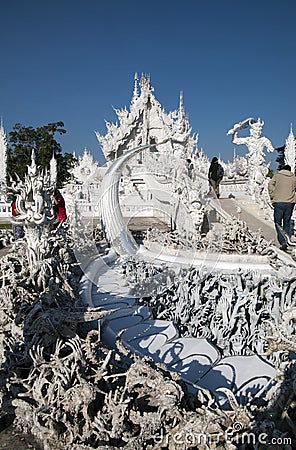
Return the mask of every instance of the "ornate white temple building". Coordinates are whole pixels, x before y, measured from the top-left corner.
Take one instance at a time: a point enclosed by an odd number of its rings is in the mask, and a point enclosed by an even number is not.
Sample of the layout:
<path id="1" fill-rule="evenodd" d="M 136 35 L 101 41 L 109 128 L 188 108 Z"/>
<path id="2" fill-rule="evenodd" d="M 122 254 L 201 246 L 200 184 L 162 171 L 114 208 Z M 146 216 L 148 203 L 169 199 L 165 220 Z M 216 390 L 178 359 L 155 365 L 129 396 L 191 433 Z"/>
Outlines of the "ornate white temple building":
<path id="1" fill-rule="evenodd" d="M 75 182 L 70 188 L 71 192 L 76 191 L 80 209 L 83 214 L 95 214 L 98 197 L 98 187 L 105 171 L 111 162 L 135 147 L 151 145 L 148 149 L 142 151 L 126 165 L 121 181 L 120 193 L 122 210 L 125 217 L 129 218 L 135 215 L 157 218 L 171 226 L 179 220 L 180 212 L 183 207 L 196 212 L 196 203 L 199 199 L 194 194 L 195 190 L 194 185 L 196 172 L 203 175 L 200 181 L 207 188 L 206 179 L 209 162 L 206 156 L 198 150 L 198 136 L 192 134 L 190 125 L 185 113 L 182 92 L 180 96 L 179 109 L 167 114 L 154 96 L 154 90 L 150 82 L 150 78 L 143 75 L 140 80 L 135 74 L 133 95 L 129 109 L 115 110 L 119 121 L 115 124 L 106 123 L 108 132 L 104 136 L 97 132 L 96 134 L 107 162 L 105 167 L 99 168 L 90 155 L 86 150 L 73 171 Z M 184 188 L 188 183 L 192 183 L 191 196 L 196 198 L 190 198 L 188 186 Z M 180 195 L 182 191 L 182 205 L 180 205 Z"/>
<path id="2" fill-rule="evenodd" d="M 142 75 L 140 79 L 135 74 L 133 93 L 129 109 L 115 109 L 118 120 L 114 125 L 106 121 L 107 134 L 95 133 L 107 162 L 105 167 L 99 167 L 86 149 L 73 171 L 73 183 L 67 188 L 68 192 L 75 192 L 80 211 L 86 216 L 98 215 L 99 186 L 105 172 L 113 160 L 117 159 L 130 150 L 139 146 L 150 146 L 128 162 L 123 172 L 120 189 L 120 201 L 123 214 L 128 220 L 135 216 L 155 217 L 172 227 L 180 226 L 188 231 L 200 226 L 205 205 L 202 200 L 208 188 L 207 174 L 210 162 L 208 158 L 198 147 L 198 135 L 193 133 L 185 111 L 182 92 L 180 95 L 179 106 L 177 110 L 167 113 L 155 97 L 149 76 Z M 236 145 L 244 144 L 249 150 L 246 156 L 237 157 L 234 149 L 233 161 L 227 162 L 220 161 L 226 171 L 221 186 L 221 197 L 251 197 L 260 204 L 261 209 L 269 209 L 266 176 L 269 167 L 265 162 L 264 147 L 269 151 L 274 151 L 270 141 L 261 135 L 264 122 L 250 118 L 235 125 L 228 133 Z M 250 127 L 250 137 L 238 138 L 239 130 Z M 192 225 L 182 223 L 185 209 Z"/>
<path id="3" fill-rule="evenodd" d="M 162 153 L 172 156 L 176 156 L 185 159 L 191 157 L 192 153 L 197 149 L 197 137 L 191 136 L 191 128 L 188 120 L 185 115 L 182 92 L 180 98 L 179 109 L 168 114 L 167 115 L 153 94 L 154 90 L 150 82 L 150 78 L 143 75 L 139 81 L 136 73 L 134 83 L 134 89 L 129 112 L 126 108 L 121 110 L 115 110 L 119 120 L 116 125 L 106 122 L 107 128 L 107 134 L 104 136 L 97 132 L 96 134 L 107 161 L 111 161 L 120 156 L 129 149 L 142 145 L 151 144 L 158 144 L 164 141 L 168 141 L 162 146 Z M 145 155 L 140 155 L 137 162 L 140 164 L 145 160 Z M 150 153 L 156 151 L 152 147 Z"/>

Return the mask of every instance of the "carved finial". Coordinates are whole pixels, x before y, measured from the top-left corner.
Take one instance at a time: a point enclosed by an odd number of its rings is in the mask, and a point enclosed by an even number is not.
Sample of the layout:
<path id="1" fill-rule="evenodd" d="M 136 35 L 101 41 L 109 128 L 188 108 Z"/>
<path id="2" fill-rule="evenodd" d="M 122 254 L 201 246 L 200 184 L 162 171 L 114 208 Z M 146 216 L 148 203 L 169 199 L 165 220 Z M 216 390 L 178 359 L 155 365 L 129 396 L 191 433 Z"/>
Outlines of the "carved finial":
<path id="1" fill-rule="evenodd" d="M 136 71 L 134 78 L 134 84 L 133 97 L 132 101 L 136 100 L 138 97 L 138 75 Z"/>
<path id="2" fill-rule="evenodd" d="M 179 116 L 183 118 L 185 117 L 184 107 L 183 98 L 183 91 L 180 91 L 180 95 L 179 108 Z"/>
<path id="3" fill-rule="evenodd" d="M 28 175 L 33 176 L 33 177 L 36 176 L 37 170 L 37 168 L 35 158 L 35 151 L 36 150 L 32 149 L 31 156 L 31 165 L 26 167 L 28 167 Z"/>
<path id="4" fill-rule="evenodd" d="M 180 107 L 181 109 L 181 104 L 183 108 L 183 91 L 180 91 Z"/>
<path id="5" fill-rule="evenodd" d="M 146 82 L 144 74 L 142 72 L 140 83 L 140 85 L 142 91 L 145 86 L 145 80 Z"/>

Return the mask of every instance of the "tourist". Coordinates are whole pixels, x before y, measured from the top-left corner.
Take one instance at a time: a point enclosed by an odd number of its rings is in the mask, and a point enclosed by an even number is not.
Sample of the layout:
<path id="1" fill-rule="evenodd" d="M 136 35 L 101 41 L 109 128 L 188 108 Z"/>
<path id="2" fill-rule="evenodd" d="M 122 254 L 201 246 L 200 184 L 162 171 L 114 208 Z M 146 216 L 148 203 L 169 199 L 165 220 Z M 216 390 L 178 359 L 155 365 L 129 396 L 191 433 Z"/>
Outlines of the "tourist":
<path id="1" fill-rule="evenodd" d="M 63 197 L 59 190 L 55 189 L 53 196 L 53 210 L 56 216 L 58 223 L 62 223 L 66 221 L 67 217 L 66 212 L 65 202 Z"/>
<path id="2" fill-rule="evenodd" d="M 24 229 L 22 225 L 20 225 L 13 223 L 12 226 L 13 235 L 15 240 L 22 239 L 24 236 Z M 15 195 L 12 200 L 11 207 L 11 211 L 12 217 L 15 217 L 20 215 L 20 213 L 17 208 L 16 203 L 17 198 Z"/>
<path id="3" fill-rule="evenodd" d="M 187 170 L 189 178 L 193 178 L 194 166 L 193 162 L 189 158 L 186 160 L 187 164 Z"/>
<path id="4" fill-rule="evenodd" d="M 274 220 L 278 241 L 282 250 L 287 251 L 287 244 L 286 239 L 282 231 L 282 229 L 287 236 L 291 236 L 291 219 L 296 199 L 295 189 L 296 191 L 296 177 L 291 171 L 291 167 L 288 165 L 284 165 L 271 179 L 268 185 L 269 194 L 274 208 Z"/>
<path id="5" fill-rule="evenodd" d="M 213 157 L 211 163 L 208 173 L 208 178 L 210 185 L 210 186 L 214 191 L 218 199 L 220 196 L 219 187 L 220 183 L 222 180 L 224 173 L 223 167 L 219 164 L 218 159 L 217 157 Z"/>

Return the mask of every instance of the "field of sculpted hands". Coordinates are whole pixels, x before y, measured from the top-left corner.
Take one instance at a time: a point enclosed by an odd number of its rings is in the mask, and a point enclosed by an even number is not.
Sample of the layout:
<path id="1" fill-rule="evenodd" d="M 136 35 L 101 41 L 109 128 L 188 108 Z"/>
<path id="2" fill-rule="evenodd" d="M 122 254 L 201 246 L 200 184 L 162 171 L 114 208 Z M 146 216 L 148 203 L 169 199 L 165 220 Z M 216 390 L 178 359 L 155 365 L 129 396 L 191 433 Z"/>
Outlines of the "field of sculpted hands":
<path id="1" fill-rule="evenodd" d="M 292 448 L 292 441 L 296 436 L 295 386 L 296 382 L 295 353 L 295 303 L 296 273 L 278 270 L 277 274 L 267 278 L 255 272 L 228 274 L 205 273 L 195 269 L 172 270 L 165 265 L 161 266 L 128 257 L 120 259 L 122 273 L 140 302 L 149 302 L 155 318 L 165 318 L 172 321 L 179 330 L 180 335 L 207 338 L 215 343 L 223 355 L 265 354 L 276 367 L 277 375 L 258 395 L 240 401 L 229 389 L 223 389 L 228 401 L 228 408 L 219 407 L 213 394 L 207 389 L 199 388 L 193 393 L 178 374 L 148 357 L 140 358 L 126 349 L 118 336 L 116 348 L 109 349 L 102 343 L 100 329 L 93 324 L 111 312 L 84 305 L 79 294 L 79 283 L 83 272 L 76 256 L 84 253 L 91 262 L 94 244 L 92 235 L 87 232 L 74 207 L 69 210 L 69 220 L 66 225 L 54 226 L 46 194 L 50 187 L 49 181 L 38 179 L 44 184 L 36 190 L 37 169 L 32 156 L 32 163 L 25 181 L 26 187 L 15 184 L 12 188 L 19 193 L 19 204 L 28 192 L 39 196 L 36 202 L 22 202 L 22 220 L 25 225 L 25 238 L 14 243 L 10 251 L 0 259 L 1 273 L 0 300 L 1 327 L 0 336 L 1 371 L 0 376 L 2 416 L 13 418 L 13 427 L 25 436 L 33 436 L 35 447 L 43 450 L 130 449 L 201 449 L 269 448 L 276 449 L 275 443 L 285 443 L 286 448 Z"/>

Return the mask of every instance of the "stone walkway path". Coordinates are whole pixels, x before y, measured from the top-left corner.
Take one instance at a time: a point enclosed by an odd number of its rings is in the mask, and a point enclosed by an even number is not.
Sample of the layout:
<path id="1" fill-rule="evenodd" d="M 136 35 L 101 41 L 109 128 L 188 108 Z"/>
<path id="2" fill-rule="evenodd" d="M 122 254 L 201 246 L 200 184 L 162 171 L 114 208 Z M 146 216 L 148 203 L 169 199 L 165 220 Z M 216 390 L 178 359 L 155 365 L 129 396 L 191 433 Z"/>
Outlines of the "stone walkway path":
<path id="1" fill-rule="evenodd" d="M 276 246 L 279 247 L 273 222 L 270 220 L 265 220 L 263 213 L 253 202 L 247 200 L 241 199 L 219 199 L 222 208 L 228 213 L 238 218 L 238 213 L 237 208 L 239 207 L 241 211 L 239 214 L 240 219 L 244 221 L 252 231 L 257 231 L 260 229 L 263 235 L 267 241 L 273 241 Z"/>

